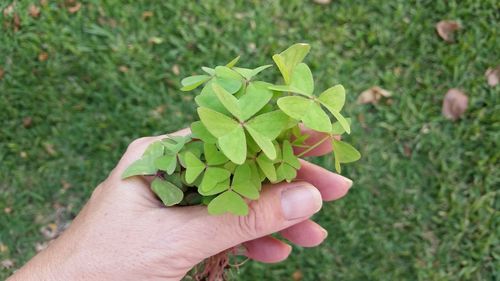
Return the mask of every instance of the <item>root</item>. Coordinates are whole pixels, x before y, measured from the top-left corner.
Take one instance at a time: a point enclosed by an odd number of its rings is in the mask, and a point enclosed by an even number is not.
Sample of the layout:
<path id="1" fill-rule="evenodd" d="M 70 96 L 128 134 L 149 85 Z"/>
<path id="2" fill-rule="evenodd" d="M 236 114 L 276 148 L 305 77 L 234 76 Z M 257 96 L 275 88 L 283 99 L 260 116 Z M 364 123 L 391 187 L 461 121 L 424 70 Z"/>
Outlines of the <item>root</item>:
<path id="1" fill-rule="evenodd" d="M 206 259 L 203 262 L 196 266 L 193 277 L 197 281 L 229 281 L 227 274 L 230 268 L 235 268 L 237 269 L 247 261 L 236 264 L 230 264 L 230 257 L 235 254 L 235 248 L 229 249 Z"/>

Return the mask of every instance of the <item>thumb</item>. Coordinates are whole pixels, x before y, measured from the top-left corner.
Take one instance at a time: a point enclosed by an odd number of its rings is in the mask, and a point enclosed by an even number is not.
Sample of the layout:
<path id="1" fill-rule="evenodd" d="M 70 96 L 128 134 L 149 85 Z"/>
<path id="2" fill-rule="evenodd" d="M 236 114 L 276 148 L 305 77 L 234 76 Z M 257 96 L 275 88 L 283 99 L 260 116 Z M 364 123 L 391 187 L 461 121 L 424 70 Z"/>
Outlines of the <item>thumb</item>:
<path id="1" fill-rule="evenodd" d="M 238 245 L 244 242 L 265 236 L 282 230 L 307 219 L 322 208 L 322 200 L 320 192 L 313 186 L 306 182 L 293 182 L 264 186 L 260 197 L 257 201 L 252 201 L 249 205 L 249 213 L 245 216 L 237 216 L 230 214 L 219 216 L 209 215 L 204 207 L 200 212 L 192 212 L 192 215 L 197 217 L 190 218 L 189 229 L 190 233 L 195 233 L 202 234 L 191 238 L 191 247 L 200 250 L 200 259 L 206 258 Z"/>

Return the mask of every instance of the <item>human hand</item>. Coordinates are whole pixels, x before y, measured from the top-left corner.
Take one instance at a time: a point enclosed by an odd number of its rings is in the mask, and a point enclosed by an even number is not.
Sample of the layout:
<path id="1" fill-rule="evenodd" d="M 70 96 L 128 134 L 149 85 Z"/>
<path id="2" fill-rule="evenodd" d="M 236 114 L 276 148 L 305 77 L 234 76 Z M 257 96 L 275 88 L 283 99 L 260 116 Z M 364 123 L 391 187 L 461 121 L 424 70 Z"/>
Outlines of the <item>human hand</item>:
<path id="1" fill-rule="evenodd" d="M 329 201 L 339 199 L 345 195 L 352 184 L 350 180 L 303 160 L 295 182 L 264 186 L 260 199 L 251 202 L 248 216 L 223 215 L 218 217 L 209 215 L 205 206 L 173 207 L 165 208 L 149 188 L 150 179 L 143 177 L 135 177 L 122 180 L 121 175 L 130 164 L 140 157 L 149 144 L 166 136 L 140 138 L 131 144 L 109 177 L 96 188 L 90 199 L 69 228 L 45 250 L 41 252 L 8 280 L 179 280 L 194 266 L 206 258 L 231 248 L 238 247 L 238 253 L 258 261 L 271 263 L 285 260 L 291 251 L 290 245 L 268 235 L 277 232 L 294 244 L 305 247 L 318 246 L 327 236 L 326 230 L 308 218 L 321 209 L 322 200 Z M 331 149 L 329 142 L 325 142 L 309 152 L 308 156 L 316 156 L 328 153 Z M 305 132 L 312 135 L 305 143 L 314 143 L 325 136 L 310 132 Z M 184 135 L 190 132 L 185 129 L 171 135 Z"/>

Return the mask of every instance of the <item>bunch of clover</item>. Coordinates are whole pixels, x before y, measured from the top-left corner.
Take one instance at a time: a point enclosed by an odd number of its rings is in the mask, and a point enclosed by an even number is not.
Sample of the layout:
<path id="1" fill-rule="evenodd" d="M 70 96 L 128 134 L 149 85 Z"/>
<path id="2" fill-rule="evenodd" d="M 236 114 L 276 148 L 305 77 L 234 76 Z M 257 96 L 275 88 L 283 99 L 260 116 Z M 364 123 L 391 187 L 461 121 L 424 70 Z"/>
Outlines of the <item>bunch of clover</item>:
<path id="1" fill-rule="evenodd" d="M 216 215 L 228 212 L 237 215 L 246 215 L 248 211 L 247 201 L 258 199 L 263 184 L 294 180 L 300 167 L 299 157 L 326 141 L 332 143 L 336 170 L 340 172 L 340 164 L 356 161 L 360 158 L 359 152 L 347 143 L 336 139 L 331 136 L 350 132 L 350 122 L 340 114 L 345 102 L 345 91 L 342 85 L 332 86 L 318 95 L 314 95 L 314 80 L 309 67 L 302 61 L 311 48 L 308 44 L 295 44 L 279 54 L 274 55 L 273 59 L 282 75 L 284 83 L 279 85 L 257 80 L 256 75 L 273 65 L 265 65 L 252 69 L 237 67 L 239 56 L 224 66 L 218 66 L 214 68 L 201 67 L 206 74 L 187 77 L 181 81 L 183 91 L 191 91 L 204 84 L 202 91 L 195 98 L 199 120 L 192 123 L 190 136 L 170 136 L 149 146 L 142 157 L 131 165 L 123 174 L 123 178 L 138 175 L 156 175 L 150 186 L 166 206 L 203 204 L 208 205 L 208 213 Z M 303 145 L 308 136 L 301 133 L 299 123 L 312 130 L 324 133 L 325 137 L 315 144 Z M 302 147 L 304 152 L 298 155 L 294 155 L 294 147 Z M 332 124 L 329 113 L 336 120 Z"/>

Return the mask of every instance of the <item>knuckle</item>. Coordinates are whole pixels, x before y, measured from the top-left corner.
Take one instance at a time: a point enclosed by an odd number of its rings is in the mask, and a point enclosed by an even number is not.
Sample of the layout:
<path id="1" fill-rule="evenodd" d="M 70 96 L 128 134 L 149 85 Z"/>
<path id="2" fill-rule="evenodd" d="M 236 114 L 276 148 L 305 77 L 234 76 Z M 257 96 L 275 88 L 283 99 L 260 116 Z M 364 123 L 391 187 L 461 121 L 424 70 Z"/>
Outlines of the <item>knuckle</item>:
<path id="1" fill-rule="evenodd" d="M 262 214 L 265 214 L 260 209 L 258 204 L 253 204 L 257 202 L 252 202 L 249 206 L 249 211 L 247 215 L 238 217 L 238 223 L 239 229 L 242 233 L 242 235 L 249 237 L 255 237 L 260 236 L 265 233 L 268 225 L 266 217 Z"/>

